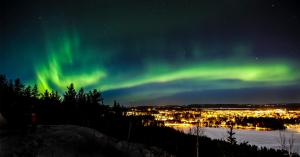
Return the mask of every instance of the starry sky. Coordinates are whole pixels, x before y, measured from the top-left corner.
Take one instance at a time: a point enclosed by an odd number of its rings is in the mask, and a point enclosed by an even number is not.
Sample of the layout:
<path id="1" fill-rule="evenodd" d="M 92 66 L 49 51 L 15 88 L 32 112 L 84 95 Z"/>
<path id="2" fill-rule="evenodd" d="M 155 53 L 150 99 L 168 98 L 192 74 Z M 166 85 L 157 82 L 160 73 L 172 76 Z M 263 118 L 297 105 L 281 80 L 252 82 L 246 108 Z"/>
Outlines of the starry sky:
<path id="1" fill-rule="evenodd" d="M 10 78 L 20 78 L 28 85 L 38 84 L 40 90 L 55 90 L 62 93 L 71 82 L 75 84 L 76 89 L 83 87 L 87 90 L 96 88 L 102 91 L 106 104 L 112 104 L 114 99 L 125 105 L 181 105 L 197 103 L 291 103 L 300 102 L 300 17 L 298 10 L 297 0 L 194 0 L 127 0 L 86 0 L 82 1 L 62 0 L 19 1 L 15 0 L 5 0 L 1 2 L 0 57 L 0 72 Z"/>

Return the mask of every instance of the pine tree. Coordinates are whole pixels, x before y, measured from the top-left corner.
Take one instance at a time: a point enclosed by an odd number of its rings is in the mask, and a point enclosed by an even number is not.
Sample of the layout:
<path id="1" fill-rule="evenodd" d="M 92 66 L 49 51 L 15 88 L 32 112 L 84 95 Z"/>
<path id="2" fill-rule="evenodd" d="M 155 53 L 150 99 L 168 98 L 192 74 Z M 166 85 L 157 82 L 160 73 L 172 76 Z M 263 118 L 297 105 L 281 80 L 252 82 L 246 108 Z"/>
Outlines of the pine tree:
<path id="1" fill-rule="evenodd" d="M 101 99 L 101 95 L 100 92 L 99 92 L 95 89 L 91 92 L 90 93 L 91 99 L 91 103 L 94 104 L 100 104 Z"/>
<path id="2" fill-rule="evenodd" d="M 76 91 L 74 87 L 74 84 L 72 83 L 71 82 L 70 86 L 67 87 L 68 90 L 65 92 L 64 97 L 64 102 L 67 104 L 75 104 L 76 100 Z"/>
<path id="3" fill-rule="evenodd" d="M 38 88 L 36 84 L 35 84 L 33 88 L 32 89 L 31 93 L 33 98 L 38 98 L 39 96 Z"/>
<path id="4" fill-rule="evenodd" d="M 51 101 L 51 103 L 56 104 L 60 103 L 60 97 L 57 91 L 52 91 L 49 96 Z"/>
<path id="5" fill-rule="evenodd" d="M 27 86 L 24 91 L 23 95 L 27 98 L 31 98 L 32 94 L 31 90 L 32 92 L 31 87 L 32 86 Z"/>
<path id="6" fill-rule="evenodd" d="M 76 91 L 72 82 L 67 88 L 68 90 L 65 92 L 64 97 L 63 103 L 65 106 L 64 110 L 65 114 L 65 119 L 72 123 L 76 122 L 76 121 L 78 118 L 77 114 L 79 113 L 78 108 L 76 102 Z"/>
<path id="7" fill-rule="evenodd" d="M 19 96 L 21 96 L 23 92 L 24 88 L 24 86 L 21 82 L 20 79 L 16 79 L 14 82 L 14 93 Z"/>
<path id="8" fill-rule="evenodd" d="M 47 101 L 51 100 L 50 99 L 50 94 L 47 89 L 46 91 L 45 89 L 45 91 L 42 96 L 42 100 Z"/>
<path id="9" fill-rule="evenodd" d="M 87 100 L 86 99 L 86 94 L 84 93 L 84 89 L 82 88 L 80 88 L 79 92 L 77 94 L 76 99 L 77 97 L 77 102 L 81 105 L 85 104 Z"/>
<path id="10" fill-rule="evenodd" d="M 232 144 L 236 144 L 237 142 L 235 137 L 233 136 L 236 134 L 233 130 L 233 125 L 230 125 L 230 127 L 229 131 L 227 131 L 228 134 L 227 141 Z"/>

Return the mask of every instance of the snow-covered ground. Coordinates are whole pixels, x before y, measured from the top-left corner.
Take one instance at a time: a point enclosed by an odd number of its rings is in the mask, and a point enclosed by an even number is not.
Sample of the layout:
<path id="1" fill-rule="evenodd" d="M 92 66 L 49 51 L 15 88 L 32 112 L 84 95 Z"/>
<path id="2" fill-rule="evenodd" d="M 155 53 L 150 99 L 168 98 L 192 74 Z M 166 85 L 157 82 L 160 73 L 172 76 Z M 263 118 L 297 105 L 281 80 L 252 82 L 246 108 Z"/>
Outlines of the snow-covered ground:
<path id="1" fill-rule="evenodd" d="M 54 125 L 52 126 L 39 126 L 34 130 L 15 130 L 0 129 L 0 157 L 12 156 L 16 157 L 21 156 L 53 157 L 61 156 L 66 157 L 80 157 L 84 156 L 91 157 L 124 156 L 134 156 L 138 157 L 143 156 L 162 156 L 167 155 L 166 152 L 154 147 L 147 147 L 141 144 L 132 143 L 128 143 L 124 141 L 119 141 L 111 137 L 109 137 L 93 129 L 71 125 Z"/>
<path id="2" fill-rule="evenodd" d="M 277 149 L 281 149 L 279 133 L 279 131 L 276 130 L 272 131 L 262 131 L 252 130 L 234 129 L 235 135 L 236 138 L 239 143 L 243 142 L 247 142 L 252 145 L 255 145 L 259 147 L 264 147 Z M 289 145 L 288 141 L 293 137 L 294 142 L 292 151 L 297 153 L 300 154 L 300 134 L 299 130 L 295 129 L 287 129 L 283 132 L 281 132 L 284 135 L 287 147 Z M 228 135 L 227 133 L 228 129 L 219 127 L 220 128 L 216 128 L 204 127 L 205 128 L 201 128 L 201 130 L 205 136 L 206 136 L 213 139 L 221 139 L 225 140 Z M 180 130 L 186 133 L 189 133 L 191 128 L 193 134 L 197 128 L 193 127 L 188 127 L 190 128 L 185 128 L 183 129 L 177 128 L 177 130 Z"/>

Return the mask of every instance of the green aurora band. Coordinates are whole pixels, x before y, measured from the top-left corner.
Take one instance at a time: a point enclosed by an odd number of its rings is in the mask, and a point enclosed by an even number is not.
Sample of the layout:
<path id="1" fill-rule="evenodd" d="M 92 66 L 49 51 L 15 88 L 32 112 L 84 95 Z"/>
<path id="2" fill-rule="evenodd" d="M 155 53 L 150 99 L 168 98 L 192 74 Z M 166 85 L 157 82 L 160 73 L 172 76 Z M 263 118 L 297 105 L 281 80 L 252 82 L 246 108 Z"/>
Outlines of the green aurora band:
<path id="1" fill-rule="evenodd" d="M 127 77 L 122 77 L 122 74 L 113 75 L 103 66 L 91 67 L 81 60 L 89 60 L 84 57 L 83 52 L 79 52 L 80 48 L 80 40 L 78 35 L 74 35 L 72 36 L 66 36 L 60 40 L 58 44 L 54 44 L 50 42 L 47 43 L 48 59 L 45 63 L 41 63 L 36 66 L 36 71 L 37 83 L 41 91 L 48 90 L 54 90 L 63 91 L 70 83 L 74 83 L 76 88 L 83 87 L 96 87 L 102 91 L 106 91 L 127 88 L 132 88 L 153 83 L 161 84 L 179 81 L 180 80 L 193 80 L 200 83 L 206 80 L 212 81 L 225 80 L 238 80 L 244 83 L 235 88 L 240 88 L 250 86 L 257 82 L 263 83 L 266 86 L 270 86 L 287 84 L 291 84 L 296 81 L 299 77 L 296 72 L 293 64 L 282 60 L 279 61 L 273 60 L 261 63 L 259 62 L 243 60 L 237 61 L 237 59 L 215 60 L 210 62 L 190 63 L 181 64 L 180 66 L 175 67 L 171 65 L 152 61 L 143 71 L 140 75 L 136 75 L 129 78 Z M 161 92 L 167 95 L 178 93 L 183 91 L 186 89 L 162 89 Z M 226 85 L 223 87 L 218 88 L 234 88 L 233 85 Z M 145 98 L 152 91 L 144 92 Z M 123 72 L 127 72 L 125 68 Z M 143 93 L 138 94 L 143 95 Z"/>
<path id="2" fill-rule="evenodd" d="M 54 90 L 65 89 L 70 83 L 74 83 L 77 86 L 83 87 L 95 84 L 101 80 L 101 79 L 107 75 L 101 70 L 96 70 L 88 72 L 72 74 L 70 75 L 66 75 L 67 73 L 63 70 L 63 66 L 72 64 L 74 62 L 73 58 L 73 53 L 79 46 L 79 39 L 76 35 L 72 39 L 67 37 L 63 37 L 63 43 L 60 47 L 56 48 L 53 44 L 47 42 L 47 47 L 49 56 L 48 64 L 44 65 L 37 66 L 36 70 L 36 74 L 38 82 L 38 85 L 41 91 L 48 90 Z M 52 84 L 60 89 L 55 89 L 49 85 Z"/>
<path id="3" fill-rule="evenodd" d="M 27 85 L 37 85 L 41 93 L 47 90 L 56 91 L 62 96 L 70 83 L 74 83 L 76 90 L 82 87 L 86 91 L 96 89 L 102 92 L 106 104 L 111 105 L 116 100 L 123 105 L 176 105 L 200 103 L 212 104 L 217 103 L 300 103 L 300 97 L 300 21 L 299 8 L 290 1 L 252 0 L 240 1 L 211 1 L 172 1 L 164 0 L 150 1 L 140 0 L 128 2 L 123 0 L 119 1 L 34 1 L 22 1 L 6 0 L 3 6 L 3 12 L 0 24 L 0 73 L 11 79 L 19 78 Z"/>

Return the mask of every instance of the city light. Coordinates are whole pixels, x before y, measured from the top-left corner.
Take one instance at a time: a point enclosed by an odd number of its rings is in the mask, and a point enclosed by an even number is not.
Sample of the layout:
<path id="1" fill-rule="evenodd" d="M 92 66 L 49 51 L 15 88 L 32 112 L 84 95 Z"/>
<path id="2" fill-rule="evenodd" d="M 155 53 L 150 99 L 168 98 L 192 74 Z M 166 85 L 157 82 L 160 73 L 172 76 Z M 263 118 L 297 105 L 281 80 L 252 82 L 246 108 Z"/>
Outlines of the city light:
<path id="1" fill-rule="evenodd" d="M 150 115 L 156 118 L 155 120 L 164 122 L 164 125 L 168 127 L 181 128 L 185 128 L 193 126 L 212 127 L 228 127 L 232 124 L 234 128 L 245 129 L 266 130 L 270 130 L 275 129 L 267 125 L 265 121 L 269 120 L 282 121 L 286 123 L 281 124 L 286 128 L 299 128 L 299 123 L 297 123 L 300 117 L 300 111 L 296 110 L 291 110 L 280 108 L 264 108 L 260 109 L 246 108 L 239 109 L 231 108 L 219 109 L 221 108 L 208 108 L 204 109 L 194 108 L 168 107 L 148 107 L 146 108 L 131 108 L 127 113 L 128 116 L 137 115 Z M 253 123 L 253 119 L 255 120 Z"/>

